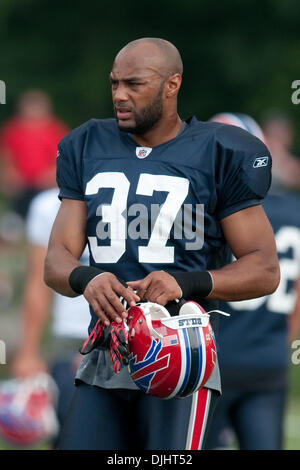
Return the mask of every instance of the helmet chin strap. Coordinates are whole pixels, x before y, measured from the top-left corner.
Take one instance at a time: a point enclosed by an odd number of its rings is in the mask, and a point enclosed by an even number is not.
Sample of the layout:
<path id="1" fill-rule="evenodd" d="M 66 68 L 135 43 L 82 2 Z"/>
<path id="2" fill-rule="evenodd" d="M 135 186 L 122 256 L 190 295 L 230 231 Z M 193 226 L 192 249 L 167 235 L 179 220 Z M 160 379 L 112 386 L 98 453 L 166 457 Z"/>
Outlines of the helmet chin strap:
<path id="1" fill-rule="evenodd" d="M 212 310 L 208 312 L 207 313 L 207 314 L 216 313 L 226 316 L 229 316 L 227 317 L 231 316 L 230 314 L 220 310 L 215 309 L 217 310 Z"/>

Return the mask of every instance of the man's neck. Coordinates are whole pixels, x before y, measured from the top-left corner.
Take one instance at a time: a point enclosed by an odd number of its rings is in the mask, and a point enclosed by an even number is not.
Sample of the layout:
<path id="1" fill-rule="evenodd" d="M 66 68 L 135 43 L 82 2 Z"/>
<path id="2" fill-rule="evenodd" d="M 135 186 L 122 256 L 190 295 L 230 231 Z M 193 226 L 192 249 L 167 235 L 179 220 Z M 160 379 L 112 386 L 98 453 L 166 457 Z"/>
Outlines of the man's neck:
<path id="1" fill-rule="evenodd" d="M 183 123 L 177 113 L 173 120 L 166 120 L 161 123 L 157 126 L 155 126 L 148 132 L 142 135 L 132 134 L 132 137 L 137 144 L 141 146 L 148 147 L 155 147 L 171 140 L 175 138 L 178 134 L 181 128 Z"/>

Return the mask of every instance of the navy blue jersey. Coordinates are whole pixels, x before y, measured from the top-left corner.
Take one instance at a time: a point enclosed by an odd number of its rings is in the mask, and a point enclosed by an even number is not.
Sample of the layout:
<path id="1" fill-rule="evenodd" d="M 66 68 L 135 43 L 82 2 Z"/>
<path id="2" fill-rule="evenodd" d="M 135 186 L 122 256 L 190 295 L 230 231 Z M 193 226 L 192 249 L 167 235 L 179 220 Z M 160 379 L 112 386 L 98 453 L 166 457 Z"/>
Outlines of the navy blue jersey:
<path id="1" fill-rule="evenodd" d="M 244 378 L 247 369 L 256 370 L 263 369 L 265 377 L 270 372 L 271 382 L 279 381 L 279 376 L 277 372 L 273 374 L 272 371 L 284 370 L 288 366 L 289 360 L 289 348 L 287 334 L 287 317 L 293 310 L 296 300 L 295 281 L 300 275 L 300 200 L 297 195 L 286 193 L 270 193 L 263 202 L 263 206 L 273 228 L 276 242 L 281 274 L 281 279 L 278 289 L 271 295 L 255 299 L 238 302 L 222 303 L 219 308 L 231 314 L 232 317 L 220 318 L 219 333 L 220 364 L 229 380 L 229 376 L 232 384 L 234 378 L 230 371 L 238 370 L 240 378 Z"/>
<path id="2" fill-rule="evenodd" d="M 184 130 L 175 138 L 152 149 L 138 146 L 130 135 L 119 130 L 115 119 L 99 120 L 93 119 L 72 131 L 60 141 L 57 165 L 57 180 L 60 190 L 59 197 L 85 201 L 88 209 L 86 231 L 90 254 L 90 264 L 103 270 L 110 271 L 126 281 L 141 279 L 154 270 L 171 270 L 195 271 L 220 268 L 225 262 L 225 241 L 220 224 L 220 220 L 239 210 L 259 204 L 269 188 L 271 177 L 271 156 L 261 141 L 240 128 L 216 123 L 204 123 L 190 117 Z M 97 319 L 93 313 L 91 327 Z M 201 302 L 205 308 L 209 308 L 208 304 Z"/>

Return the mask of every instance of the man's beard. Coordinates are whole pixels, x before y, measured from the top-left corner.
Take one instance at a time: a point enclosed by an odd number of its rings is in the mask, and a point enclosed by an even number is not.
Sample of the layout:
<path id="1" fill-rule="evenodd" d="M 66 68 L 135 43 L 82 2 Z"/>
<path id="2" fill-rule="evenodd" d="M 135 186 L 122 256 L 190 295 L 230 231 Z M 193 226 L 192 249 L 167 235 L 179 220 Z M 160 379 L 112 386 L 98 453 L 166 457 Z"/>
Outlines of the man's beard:
<path id="1" fill-rule="evenodd" d="M 130 126 L 126 127 L 126 125 L 122 126 L 118 123 L 119 129 L 125 132 L 128 132 L 133 134 L 142 135 L 151 130 L 156 123 L 161 119 L 163 111 L 163 103 L 162 99 L 163 89 L 162 85 L 156 97 L 145 107 L 138 113 L 133 110 L 132 112 L 134 117 L 135 123 Z"/>

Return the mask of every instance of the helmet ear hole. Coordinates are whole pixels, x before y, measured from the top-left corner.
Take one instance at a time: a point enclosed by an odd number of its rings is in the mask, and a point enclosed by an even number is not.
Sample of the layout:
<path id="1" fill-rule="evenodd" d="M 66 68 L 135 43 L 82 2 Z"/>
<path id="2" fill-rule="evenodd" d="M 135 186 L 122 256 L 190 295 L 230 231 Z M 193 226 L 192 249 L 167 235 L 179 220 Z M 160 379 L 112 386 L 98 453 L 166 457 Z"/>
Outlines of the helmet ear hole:
<path id="1" fill-rule="evenodd" d="M 168 311 L 164 306 L 158 304 L 154 304 L 154 302 L 149 308 L 152 320 L 159 320 L 163 318 L 169 318 L 170 316 L 169 312 Z"/>
<path id="2" fill-rule="evenodd" d="M 186 302 L 186 303 L 182 305 L 179 311 L 179 315 L 199 315 L 199 308 L 202 310 L 200 306 L 193 302 Z M 201 312 L 204 313 L 205 313 L 205 311 Z"/>

